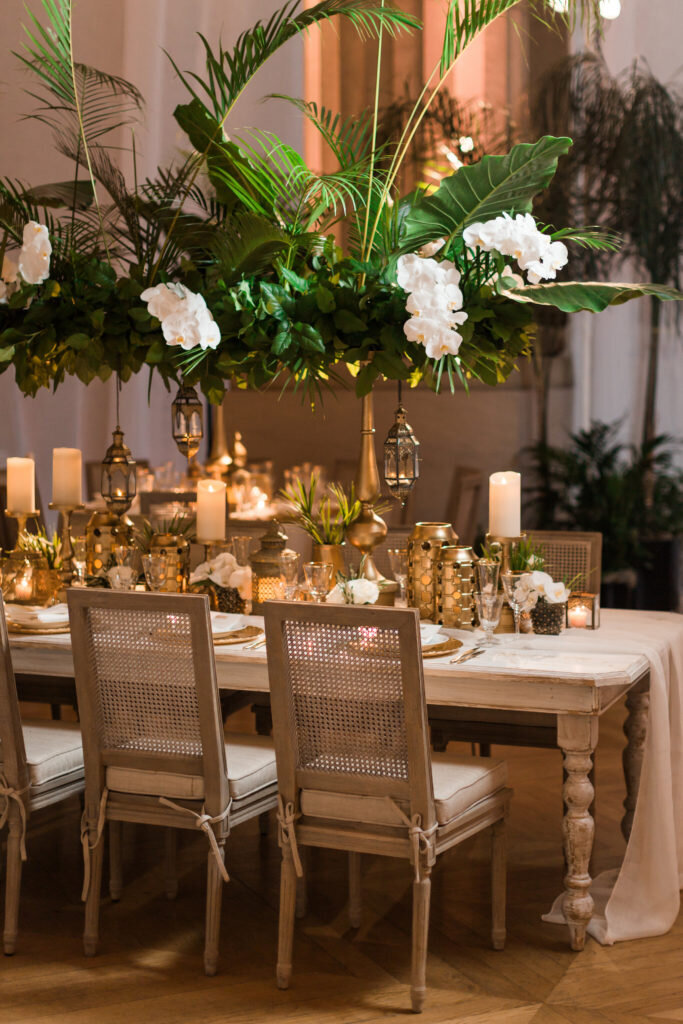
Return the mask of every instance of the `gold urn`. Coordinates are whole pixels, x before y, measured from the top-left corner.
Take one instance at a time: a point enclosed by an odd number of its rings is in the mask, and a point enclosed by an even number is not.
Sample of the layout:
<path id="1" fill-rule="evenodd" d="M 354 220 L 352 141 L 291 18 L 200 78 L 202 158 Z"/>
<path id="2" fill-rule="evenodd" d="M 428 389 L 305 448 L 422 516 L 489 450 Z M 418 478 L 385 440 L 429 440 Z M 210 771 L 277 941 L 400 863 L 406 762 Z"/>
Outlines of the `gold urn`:
<path id="1" fill-rule="evenodd" d="M 108 512 L 94 512 L 89 521 L 86 528 L 86 571 L 88 576 L 95 576 L 109 568 L 113 558 L 113 547 L 120 545 L 128 546 L 132 543 L 133 533 L 133 523 L 125 514 L 119 515 L 114 514 Z"/>
<path id="2" fill-rule="evenodd" d="M 150 541 L 150 553 L 166 555 L 168 560 L 168 570 L 166 579 L 161 589 L 163 592 L 182 593 L 187 592 L 190 570 L 190 541 L 182 535 L 166 534 L 153 534 Z"/>
<path id="3" fill-rule="evenodd" d="M 476 611 L 473 595 L 475 589 L 474 574 L 474 564 L 477 559 L 471 546 L 444 546 L 439 551 L 434 568 L 434 621 L 444 626 L 469 630 L 473 629 L 476 623 Z"/>
<path id="4" fill-rule="evenodd" d="M 442 548 L 457 544 L 458 537 L 450 523 L 417 523 L 412 531 L 407 543 L 408 557 L 408 575 L 407 580 L 408 604 L 419 610 L 420 618 L 430 619 L 434 616 L 435 602 L 435 586 L 434 577 L 435 565 Z"/>

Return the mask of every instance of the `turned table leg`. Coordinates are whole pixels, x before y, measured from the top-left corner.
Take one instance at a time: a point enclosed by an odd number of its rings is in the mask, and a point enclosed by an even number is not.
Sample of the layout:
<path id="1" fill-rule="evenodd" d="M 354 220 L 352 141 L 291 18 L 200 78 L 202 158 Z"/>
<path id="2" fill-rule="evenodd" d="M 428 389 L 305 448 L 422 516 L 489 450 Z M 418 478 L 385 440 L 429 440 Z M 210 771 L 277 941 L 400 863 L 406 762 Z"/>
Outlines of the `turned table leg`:
<path id="1" fill-rule="evenodd" d="M 594 791 L 589 775 L 592 768 L 592 759 L 598 736 L 598 717 L 561 715 L 558 718 L 558 744 L 563 752 L 566 777 L 563 792 L 566 809 L 563 821 L 564 850 L 567 869 L 564 881 L 563 911 L 569 928 L 571 949 L 578 951 L 584 948 L 586 930 L 593 912 L 593 900 L 590 893 L 591 881 L 589 868 L 594 836 L 594 820 L 590 812 Z"/>
<path id="2" fill-rule="evenodd" d="M 630 689 L 625 700 L 628 713 L 623 729 L 627 739 L 627 743 L 622 756 L 623 769 L 626 787 L 626 796 L 623 802 L 625 812 L 621 822 L 622 833 L 627 842 L 630 836 L 639 787 L 649 715 L 649 676 Z"/>

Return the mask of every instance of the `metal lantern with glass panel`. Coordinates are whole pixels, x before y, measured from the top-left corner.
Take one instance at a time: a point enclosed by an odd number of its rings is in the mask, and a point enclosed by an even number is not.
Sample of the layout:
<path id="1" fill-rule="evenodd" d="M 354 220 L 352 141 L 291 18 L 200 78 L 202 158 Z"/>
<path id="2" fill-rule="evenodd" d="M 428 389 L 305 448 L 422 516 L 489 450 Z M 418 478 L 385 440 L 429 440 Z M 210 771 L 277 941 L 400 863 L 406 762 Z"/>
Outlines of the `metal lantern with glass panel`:
<path id="1" fill-rule="evenodd" d="M 118 424 L 113 433 L 113 442 L 107 450 L 102 463 L 101 492 L 110 513 L 119 517 L 127 511 L 136 495 L 136 463 L 123 439 L 124 435 Z"/>
<path id="2" fill-rule="evenodd" d="M 282 594 L 282 587 L 280 563 L 280 554 L 285 548 L 288 540 L 287 535 L 277 520 L 273 519 L 267 531 L 261 539 L 261 546 L 259 550 L 251 554 L 249 559 L 252 570 L 252 613 L 261 615 L 263 608 L 263 603 L 268 600 L 280 598 Z"/>
<path id="3" fill-rule="evenodd" d="M 399 381 L 398 407 L 395 414 L 395 420 L 384 443 L 384 481 L 394 497 L 404 505 L 419 476 L 419 443 L 406 419 L 406 411 L 401 402 L 401 390 Z"/>
<path id="4" fill-rule="evenodd" d="M 172 404 L 172 435 L 178 449 L 188 460 L 188 475 L 192 475 L 193 466 L 192 460 L 199 450 L 204 434 L 204 412 L 203 405 L 194 387 L 182 383 Z"/>

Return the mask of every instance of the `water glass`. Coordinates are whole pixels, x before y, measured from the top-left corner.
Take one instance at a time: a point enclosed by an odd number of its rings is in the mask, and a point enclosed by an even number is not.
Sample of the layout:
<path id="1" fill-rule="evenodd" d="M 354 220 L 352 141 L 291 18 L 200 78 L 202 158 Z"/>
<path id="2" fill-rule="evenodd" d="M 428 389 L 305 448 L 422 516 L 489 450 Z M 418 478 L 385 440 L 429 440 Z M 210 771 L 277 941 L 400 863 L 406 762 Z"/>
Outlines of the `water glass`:
<path id="1" fill-rule="evenodd" d="M 127 565 L 116 565 L 107 570 L 107 575 L 112 589 L 129 591 L 134 589 L 137 581 L 137 575 L 132 567 Z"/>
<path id="2" fill-rule="evenodd" d="M 388 549 L 388 554 L 392 571 L 395 579 L 399 587 L 398 594 L 395 601 L 395 606 L 403 607 L 407 606 L 407 587 L 408 565 L 408 554 L 407 549 Z"/>
<path id="3" fill-rule="evenodd" d="M 281 579 L 284 589 L 284 597 L 288 600 L 292 600 L 296 598 L 298 591 L 300 561 L 301 557 L 299 553 L 291 550 L 284 550 L 279 557 L 280 573 Z"/>
<path id="4" fill-rule="evenodd" d="M 501 576 L 505 597 L 513 612 L 514 617 L 515 633 L 516 637 L 520 635 L 520 619 L 525 597 L 520 593 L 521 587 L 518 591 L 518 585 L 521 581 L 523 577 L 529 574 L 525 571 L 506 571 Z"/>
<path id="5" fill-rule="evenodd" d="M 163 587 L 167 579 L 169 570 L 169 557 L 164 554 L 147 554 L 142 557 L 143 568 L 147 584 L 150 590 L 156 592 L 160 591 Z"/>
<path id="6" fill-rule="evenodd" d="M 120 545 L 115 545 L 112 550 L 117 565 L 120 566 L 130 565 L 130 559 L 131 549 L 128 545 L 122 544 Z"/>
<path id="7" fill-rule="evenodd" d="M 87 572 L 87 543 L 85 535 L 72 538 L 73 559 L 73 563 L 79 582 L 85 584 Z"/>
<path id="8" fill-rule="evenodd" d="M 493 632 L 499 624 L 503 605 L 503 594 L 497 591 L 482 593 L 475 593 L 474 597 L 480 624 L 485 634 L 482 646 L 494 646 L 498 641 L 494 639 Z"/>
<path id="9" fill-rule="evenodd" d="M 476 579 L 479 593 L 483 594 L 493 594 L 497 593 L 498 589 L 500 569 L 500 564 L 497 560 L 479 559 L 474 566 Z"/>
<path id="10" fill-rule="evenodd" d="M 245 566 L 249 565 L 249 555 L 252 539 L 251 535 L 234 535 L 229 540 L 229 549 L 240 566 Z"/>
<path id="11" fill-rule="evenodd" d="M 304 563 L 303 569 L 309 591 L 313 600 L 319 603 L 324 602 L 332 586 L 334 566 L 330 563 L 316 562 Z"/>

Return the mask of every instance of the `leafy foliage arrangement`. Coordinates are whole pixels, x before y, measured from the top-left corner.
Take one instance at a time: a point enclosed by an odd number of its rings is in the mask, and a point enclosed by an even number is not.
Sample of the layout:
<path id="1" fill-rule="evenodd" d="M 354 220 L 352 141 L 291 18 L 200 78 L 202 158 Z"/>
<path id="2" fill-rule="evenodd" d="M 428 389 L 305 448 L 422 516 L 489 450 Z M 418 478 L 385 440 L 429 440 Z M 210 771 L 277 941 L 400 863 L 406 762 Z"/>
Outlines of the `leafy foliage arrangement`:
<path id="1" fill-rule="evenodd" d="M 0 308 L 0 371 L 13 366 L 20 389 L 31 395 L 74 374 L 85 383 L 117 373 L 123 381 L 144 368 L 168 381 L 198 382 L 211 401 L 219 402 L 229 378 L 241 387 L 259 388 L 283 375 L 312 399 L 326 384 L 350 370 L 360 395 L 380 376 L 438 387 L 479 379 L 492 386 L 506 379 L 532 344 L 531 304 L 548 304 L 569 312 L 599 309 L 646 293 L 674 299 L 679 293 L 659 286 L 559 283 L 525 285 L 508 274 L 502 254 L 466 246 L 464 229 L 497 217 L 530 214 L 535 197 L 547 187 L 572 140 L 550 136 L 460 168 L 433 192 L 424 187 L 402 197 L 397 186 L 412 143 L 460 54 L 481 31 L 520 2 L 527 2 L 541 18 L 546 5 L 540 0 L 448 0 L 441 56 L 395 142 L 382 141 L 379 128 L 382 40 L 386 35 L 418 28 L 416 19 L 381 0 L 323 0 L 302 10 L 299 0 L 289 0 L 267 20 L 242 33 L 230 51 L 204 40 L 205 75 L 178 73 L 189 93 L 173 114 L 192 146 L 190 157 L 150 179 L 128 186 L 108 144 L 113 131 L 131 124 L 139 116 L 143 101 L 135 86 L 73 60 L 71 0 L 41 0 L 47 28 L 31 13 L 22 60 L 35 78 L 38 108 L 32 116 L 51 128 L 57 148 L 74 162 L 74 180 L 31 188 L 13 180 L 0 181 L 0 263 L 19 246 L 28 221 L 46 224 L 53 249 L 49 277 L 37 283 L 17 279 Z M 348 119 L 298 98 L 287 97 L 318 130 L 339 164 L 335 173 L 317 174 L 294 149 L 274 135 L 253 129 L 237 137 L 227 135 L 227 122 L 243 91 L 265 62 L 294 36 L 334 17 L 347 18 L 362 36 L 378 41 L 377 84 L 374 109 Z M 399 257 L 443 239 L 438 258 L 450 261 L 458 274 L 467 321 L 459 327 L 459 348 L 429 358 L 423 343 L 406 340 L 406 295 L 395 279 Z M 203 296 L 201 315 L 218 326 L 220 343 L 191 345 L 150 312 L 142 293 L 173 281 L 172 301 L 183 309 L 189 293 Z M 613 245 L 612 239 L 595 231 L 547 228 L 547 237 L 598 249 Z M 348 227 L 348 252 L 339 249 L 329 231 L 343 219 Z M 570 9 L 588 16 L 598 10 L 598 0 L 574 0 Z"/>
<path id="2" fill-rule="evenodd" d="M 329 493 L 318 499 L 319 476 L 313 473 L 308 487 L 299 478 L 280 493 L 291 504 L 294 522 L 310 535 L 315 545 L 332 545 L 344 543 L 346 529 L 361 513 L 361 503 L 356 499 L 353 484 L 348 495 L 340 484 L 331 484 L 328 488 Z"/>

